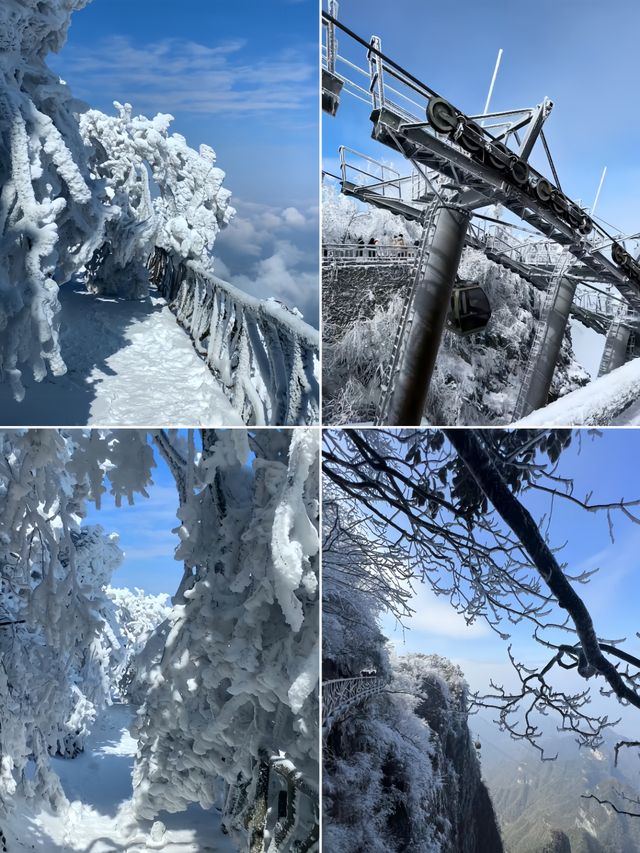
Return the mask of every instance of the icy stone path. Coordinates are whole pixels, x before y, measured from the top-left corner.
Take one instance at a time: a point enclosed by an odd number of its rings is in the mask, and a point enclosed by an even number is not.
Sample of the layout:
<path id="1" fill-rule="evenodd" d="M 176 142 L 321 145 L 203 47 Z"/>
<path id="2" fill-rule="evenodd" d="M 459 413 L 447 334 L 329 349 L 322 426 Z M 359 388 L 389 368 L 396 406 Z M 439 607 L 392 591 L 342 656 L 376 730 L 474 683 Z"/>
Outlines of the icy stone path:
<path id="1" fill-rule="evenodd" d="M 241 418 L 234 410 L 213 376 L 195 351 L 189 338 L 162 299 L 154 298 L 139 302 L 117 300 L 86 293 L 81 286 L 70 284 L 61 289 L 62 317 L 62 353 L 69 370 L 66 375 L 36 383 L 26 376 L 27 393 L 24 402 L 16 404 L 6 383 L 0 384 L 0 409 L 3 425 L 108 425 L 112 426 L 199 425 L 215 426 L 241 424 Z"/>
<path id="2" fill-rule="evenodd" d="M 72 760 L 56 759 L 53 763 L 70 804 L 67 812 L 56 814 L 46 811 L 25 814 L 19 803 L 4 829 L 10 853 L 21 853 L 36 850 L 40 853 L 59 853 L 63 851 L 81 851 L 85 853 L 141 853 L 152 850 L 168 853 L 236 853 L 235 848 L 221 830 L 217 811 L 206 811 L 197 806 L 190 807 L 187 811 L 173 815 L 162 813 L 156 822 L 135 820 L 131 807 L 131 774 L 136 746 L 127 729 L 135 713 L 129 705 L 113 705 L 100 715 L 82 753 Z"/>

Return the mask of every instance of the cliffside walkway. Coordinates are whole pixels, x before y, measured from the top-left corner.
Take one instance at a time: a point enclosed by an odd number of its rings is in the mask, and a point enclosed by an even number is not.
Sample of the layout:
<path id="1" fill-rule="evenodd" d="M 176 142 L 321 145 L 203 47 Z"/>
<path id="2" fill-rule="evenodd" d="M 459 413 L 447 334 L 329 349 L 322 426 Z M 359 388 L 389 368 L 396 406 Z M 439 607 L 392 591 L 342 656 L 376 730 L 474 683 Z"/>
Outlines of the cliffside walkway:
<path id="1" fill-rule="evenodd" d="M 0 407 L 5 425 L 62 426 L 154 426 L 170 423 L 176 426 L 288 425 L 315 424 L 319 419 L 319 334 L 298 315 L 273 300 L 259 300 L 191 264 L 175 267 L 164 251 L 157 248 L 149 263 L 151 286 L 149 298 L 128 300 L 88 292 L 83 282 L 73 281 L 60 288 L 60 344 L 67 372 L 61 376 L 47 375 L 41 383 L 24 374 L 25 400 L 16 402 L 7 383 L 0 383 Z"/>
<path id="2" fill-rule="evenodd" d="M 388 682 L 383 678 L 375 676 L 362 676 L 353 678 L 335 679 L 322 683 L 322 729 L 325 736 L 329 733 L 334 724 L 344 715 L 351 706 L 384 692 Z"/>

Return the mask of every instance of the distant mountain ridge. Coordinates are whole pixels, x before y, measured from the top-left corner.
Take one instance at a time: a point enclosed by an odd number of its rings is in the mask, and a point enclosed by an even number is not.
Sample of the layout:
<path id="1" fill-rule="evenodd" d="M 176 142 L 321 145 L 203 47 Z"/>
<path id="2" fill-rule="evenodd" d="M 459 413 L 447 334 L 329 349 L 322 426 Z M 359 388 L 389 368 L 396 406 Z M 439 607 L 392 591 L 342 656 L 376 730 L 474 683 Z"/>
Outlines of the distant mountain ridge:
<path id="1" fill-rule="evenodd" d="M 556 761 L 541 761 L 537 752 L 525 743 L 512 741 L 498 730 L 496 726 L 478 716 L 471 725 L 479 734 L 482 745 L 482 775 L 488 786 L 500 824 L 506 853 L 638 853 L 640 849 L 640 819 L 620 815 L 592 800 L 583 799 L 583 795 L 591 793 L 617 801 L 613 788 L 632 792 L 638 790 L 637 757 L 629 755 L 621 756 L 618 768 L 614 766 L 614 744 L 621 736 L 609 733 L 600 750 L 580 750 L 570 735 L 556 735 L 545 742 L 549 755 L 559 752 Z"/>

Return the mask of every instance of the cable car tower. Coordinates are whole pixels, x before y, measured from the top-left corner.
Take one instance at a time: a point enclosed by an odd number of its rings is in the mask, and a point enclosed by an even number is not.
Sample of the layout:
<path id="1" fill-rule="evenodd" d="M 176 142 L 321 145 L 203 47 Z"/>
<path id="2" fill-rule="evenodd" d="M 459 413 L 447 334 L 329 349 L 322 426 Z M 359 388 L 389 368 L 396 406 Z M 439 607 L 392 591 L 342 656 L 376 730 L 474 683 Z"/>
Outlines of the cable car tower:
<path id="1" fill-rule="evenodd" d="M 640 318 L 640 266 L 625 248 L 623 236 L 610 234 L 590 216 L 588 209 L 564 195 L 543 129 L 554 104 L 546 98 L 535 107 L 468 116 L 382 52 L 380 37 L 366 41 L 338 21 L 338 2 L 330 0 L 323 18 L 322 106 L 333 117 L 345 92 L 371 105 L 372 138 L 403 156 L 413 167 L 405 178 L 373 167 L 373 158 L 340 146 L 342 193 L 417 222 L 424 228 L 412 280 L 406 292 L 390 361 L 384 368 L 377 424 L 420 425 L 445 325 L 460 333 L 471 334 L 485 327 L 491 311 L 473 283 L 456 283 L 458 268 L 464 245 L 477 249 L 544 292 L 543 303 L 514 414 L 514 421 L 545 405 L 570 314 L 599 331 L 609 330 L 600 370 L 602 374 L 625 362 Z M 478 213 L 479 209 L 501 204 L 524 224 L 519 228 L 543 235 L 542 242 L 512 240 L 506 235 L 512 225 Z M 362 66 L 338 54 L 338 32 L 364 53 Z M 530 156 L 539 142 L 553 178 L 547 178 L 530 164 Z M 600 295 L 575 299 L 578 283 Z M 608 291 L 597 290 L 596 284 L 608 286 Z"/>

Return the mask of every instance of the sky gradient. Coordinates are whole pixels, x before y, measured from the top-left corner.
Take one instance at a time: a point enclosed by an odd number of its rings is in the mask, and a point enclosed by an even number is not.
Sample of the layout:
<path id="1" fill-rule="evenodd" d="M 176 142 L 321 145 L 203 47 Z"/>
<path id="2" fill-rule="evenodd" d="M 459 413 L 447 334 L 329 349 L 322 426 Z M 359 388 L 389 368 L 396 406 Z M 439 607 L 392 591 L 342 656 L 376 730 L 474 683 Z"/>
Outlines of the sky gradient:
<path id="1" fill-rule="evenodd" d="M 98 511 L 92 503 L 88 504 L 88 514 L 83 524 L 100 524 L 107 533 L 118 533 L 119 545 L 125 554 L 123 564 L 114 572 L 111 584 L 115 587 L 140 588 L 151 594 L 167 593 L 173 595 L 177 589 L 183 572 L 182 562 L 174 560 L 174 552 L 179 542 L 177 534 L 170 532 L 180 524 L 175 514 L 178 507 L 178 496 L 173 477 L 159 453 L 154 449 L 156 465 L 152 473 L 153 485 L 148 489 L 149 499 L 136 495 L 134 505 L 130 506 L 124 501 L 121 507 L 116 507 L 113 497 L 107 493 L 102 497 L 102 506 Z"/>

